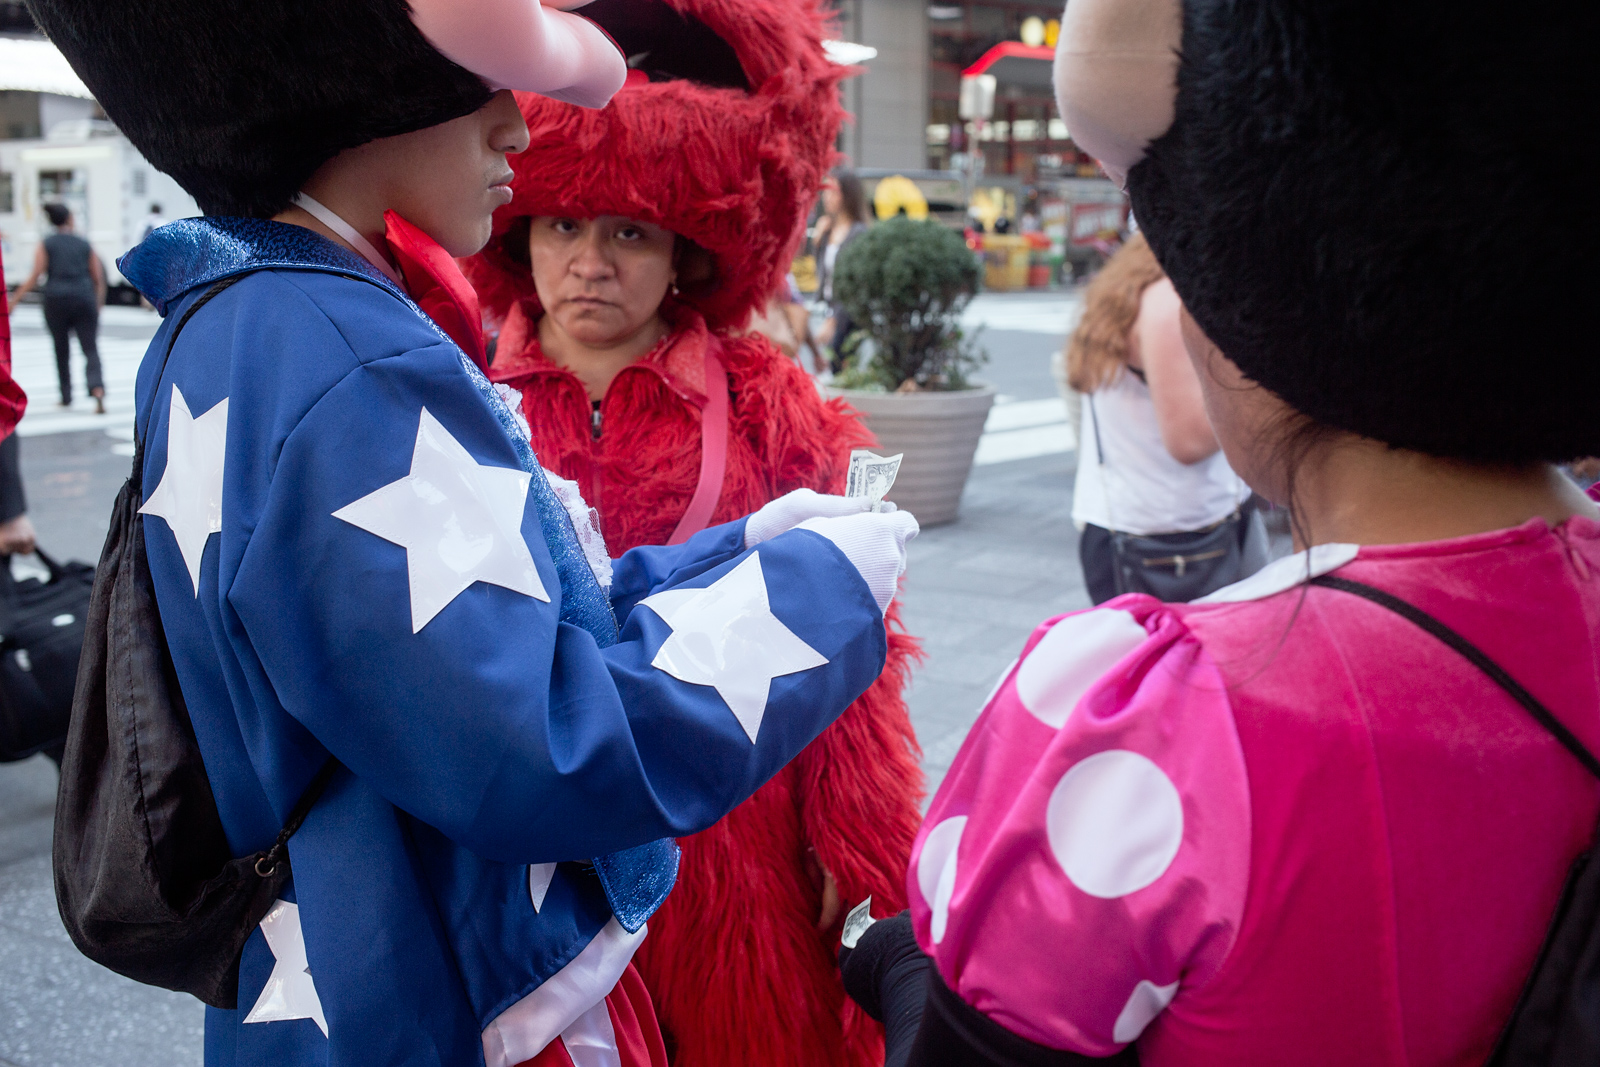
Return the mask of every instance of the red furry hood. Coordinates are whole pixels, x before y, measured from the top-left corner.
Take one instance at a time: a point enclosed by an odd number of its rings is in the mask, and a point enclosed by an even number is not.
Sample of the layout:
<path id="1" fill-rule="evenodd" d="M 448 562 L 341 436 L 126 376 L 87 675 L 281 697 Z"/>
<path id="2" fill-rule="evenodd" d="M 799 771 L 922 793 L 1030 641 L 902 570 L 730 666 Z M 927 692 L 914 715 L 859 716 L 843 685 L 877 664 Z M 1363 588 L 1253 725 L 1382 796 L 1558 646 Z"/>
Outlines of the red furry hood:
<path id="1" fill-rule="evenodd" d="M 653 63 L 651 52 L 633 56 L 630 82 L 604 110 L 588 110 L 531 95 L 517 94 L 531 133 L 530 149 L 513 159 L 515 200 L 495 214 L 495 235 L 482 253 L 463 263 L 491 319 L 498 322 L 515 301 L 535 296 L 529 269 L 506 256 L 504 236 L 518 218 L 542 215 L 622 215 L 663 226 L 706 249 L 715 261 L 715 277 L 703 287 L 685 291 L 680 298 L 700 312 L 714 331 L 742 326 L 753 310 L 764 305 L 785 274 L 802 235 L 804 220 L 833 159 L 835 138 L 843 115 L 836 84 L 851 71 L 829 62 L 822 47 L 827 13 L 815 0 L 655 0 L 677 15 L 663 14 L 731 46 L 731 58 L 716 40 L 702 49 L 708 78 L 742 77 L 749 87 L 709 84 L 695 78 L 696 54 Z"/>

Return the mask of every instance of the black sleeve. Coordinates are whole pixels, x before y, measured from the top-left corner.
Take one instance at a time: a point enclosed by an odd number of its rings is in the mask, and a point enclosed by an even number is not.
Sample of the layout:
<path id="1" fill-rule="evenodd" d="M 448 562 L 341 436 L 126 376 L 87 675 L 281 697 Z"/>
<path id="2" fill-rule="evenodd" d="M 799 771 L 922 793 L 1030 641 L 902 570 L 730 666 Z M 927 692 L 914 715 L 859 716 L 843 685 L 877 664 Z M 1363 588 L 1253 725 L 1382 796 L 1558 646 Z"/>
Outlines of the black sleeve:
<path id="1" fill-rule="evenodd" d="M 876 923 L 863 934 L 854 950 L 841 949 L 840 960 L 845 989 L 869 1015 L 885 1024 L 886 1067 L 1137 1067 L 1139 1056 L 1132 1045 L 1110 1058 L 1097 1058 L 1043 1046 L 1016 1035 L 966 1003 L 945 984 L 934 965 L 917 947 L 907 911 Z"/>
<path id="2" fill-rule="evenodd" d="M 14 432 L 0 442 L 0 522 L 7 522 L 27 512 L 27 507 L 19 461 L 20 446 L 17 436 Z"/>

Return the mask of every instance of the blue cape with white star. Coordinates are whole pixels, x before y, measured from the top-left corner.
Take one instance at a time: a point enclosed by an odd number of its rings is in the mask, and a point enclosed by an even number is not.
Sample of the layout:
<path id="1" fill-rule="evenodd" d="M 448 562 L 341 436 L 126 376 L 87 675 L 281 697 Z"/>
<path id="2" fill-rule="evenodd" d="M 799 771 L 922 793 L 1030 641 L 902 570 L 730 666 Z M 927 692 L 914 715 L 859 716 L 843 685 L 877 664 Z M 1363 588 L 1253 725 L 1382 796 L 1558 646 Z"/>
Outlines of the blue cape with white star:
<path id="1" fill-rule="evenodd" d="M 743 800 L 835 718 L 879 673 L 886 649 L 881 613 L 853 566 L 826 539 L 797 530 L 745 552 L 742 522 L 705 530 L 683 546 L 639 549 L 617 561 L 604 619 L 542 497 L 548 493 L 461 351 L 365 263 L 300 228 L 255 221 L 203 219 L 161 228 L 124 260 L 123 270 L 168 316 L 139 375 L 146 444 L 146 544 L 169 645 L 230 842 L 239 856 L 268 846 L 298 795 L 330 753 L 344 765 L 290 845 L 295 880 L 282 908 L 249 941 L 241 964 L 239 1010 L 208 1012 L 208 1064 L 475 1064 L 522 1055 L 518 1043 L 551 1023 L 528 1008 L 544 985 L 567 981 L 573 960 L 628 941 L 612 913 L 657 895 L 658 859 L 629 850 L 705 828 Z M 211 281 L 245 273 L 187 323 L 158 382 L 155 377 L 171 328 Z M 590 857 L 612 862 L 603 885 Z M 742 634 L 773 635 L 759 647 Z"/>

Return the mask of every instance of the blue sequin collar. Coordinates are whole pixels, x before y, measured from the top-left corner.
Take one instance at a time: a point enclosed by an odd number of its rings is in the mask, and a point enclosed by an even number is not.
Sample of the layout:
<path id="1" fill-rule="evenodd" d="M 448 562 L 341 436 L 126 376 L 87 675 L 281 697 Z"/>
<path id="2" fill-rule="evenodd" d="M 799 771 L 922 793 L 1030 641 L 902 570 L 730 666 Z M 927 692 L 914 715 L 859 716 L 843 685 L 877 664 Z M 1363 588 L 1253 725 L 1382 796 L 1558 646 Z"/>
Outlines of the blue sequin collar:
<path id="1" fill-rule="evenodd" d="M 179 220 L 159 228 L 117 261 L 124 277 L 147 298 L 162 316 L 176 299 L 192 289 L 237 274 L 266 269 L 298 269 L 343 274 L 373 282 L 409 302 L 409 297 L 366 260 L 304 227 L 261 219 L 212 216 Z"/>

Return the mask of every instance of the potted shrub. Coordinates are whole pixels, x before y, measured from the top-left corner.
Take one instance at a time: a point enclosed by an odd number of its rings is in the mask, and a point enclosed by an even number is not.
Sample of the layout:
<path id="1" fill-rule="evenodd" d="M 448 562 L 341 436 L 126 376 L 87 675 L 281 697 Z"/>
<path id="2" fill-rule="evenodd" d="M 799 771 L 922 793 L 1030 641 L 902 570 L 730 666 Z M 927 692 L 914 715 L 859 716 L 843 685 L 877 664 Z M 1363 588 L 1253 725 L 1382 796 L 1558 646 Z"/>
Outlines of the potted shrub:
<path id="1" fill-rule="evenodd" d="M 994 388 L 972 382 L 969 375 L 987 359 L 973 339 L 962 335 L 960 315 L 978 288 L 980 266 L 961 235 L 933 221 L 914 221 L 902 216 L 882 223 L 854 240 L 839 256 L 833 290 L 855 327 L 843 350 L 851 355 L 846 370 L 835 380 L 833 392 L 861 411 L 885 454 L 905 453 L 896 484 L 889 497 L 928 526 L 953 521 L 994 394 Z"/>

